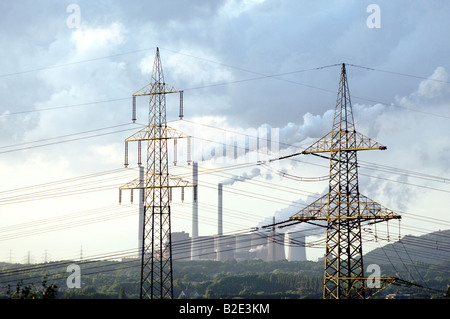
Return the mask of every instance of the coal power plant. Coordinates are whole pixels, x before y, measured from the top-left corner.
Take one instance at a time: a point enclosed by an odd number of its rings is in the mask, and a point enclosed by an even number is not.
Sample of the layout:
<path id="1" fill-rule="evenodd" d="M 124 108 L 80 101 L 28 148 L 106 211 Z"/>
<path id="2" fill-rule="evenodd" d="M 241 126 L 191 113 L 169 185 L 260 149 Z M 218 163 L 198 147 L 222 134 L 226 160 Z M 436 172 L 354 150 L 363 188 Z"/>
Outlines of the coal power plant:
<path id="1" fill-rule="evenodd" d="M 258 259 L 266 261 L 277 261 L 281 260 L 296 261 L 306 261 L 305 236 L 300 232 L 277 232 L 275 228 L 268 228 L 248 233 L 233 235 L 223 235 L 223 186 L 220 182 L 217 187 L 218 194 L 217 215 L 217 234 L 209 236 L 199 236 L 198 231 L 198 203 L 199 197 L 198 188 L 194 186 L 193 195 L 192 222 L 192 236 L 185 232 L 172 232 L 171 236 L 172 246 L 172 258 L 175 260 L 215 260 L 219 261 L 234 260 L 247 260 Z M 193 161 L 193 184 L 198 185 L 198 164 Z"/>
<path id="2" fill-rule="evenodd" d="M 302 261 L 306 260 L 306 252 L 304 242 L 304 237 L 296 233 L 286 233 L 257 232 L 248 234 L 213 236 L 198 236 L 194 239 L 185 232 L 172 232 L 172 258 L 175 260 L 215 260 L 219 261 L 236 260 L 247 260 L 258 259 L 266 261 L 277 261 L 281 260 L 296 261 Z"/>

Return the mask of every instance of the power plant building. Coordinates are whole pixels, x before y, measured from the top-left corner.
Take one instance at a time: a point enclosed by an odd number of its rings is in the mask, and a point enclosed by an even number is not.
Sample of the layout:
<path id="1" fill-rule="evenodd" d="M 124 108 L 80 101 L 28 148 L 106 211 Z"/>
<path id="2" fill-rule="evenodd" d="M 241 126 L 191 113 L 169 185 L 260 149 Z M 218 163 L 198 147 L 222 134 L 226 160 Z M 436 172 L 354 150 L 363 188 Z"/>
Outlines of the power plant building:
<path id="1" fill-rule="evenodd" d="M 236 236 L 217 236 L 216 239 L 216 246 L 217 260 L 220 261 L 233 260 L 235 259 L 236 243 Z"/>
<path id="2" fill-rule="evenodd" d="M 173 254 L 175 259 L 207 260 L 216 260 L 220 261 L 233 260 L 243 260 L 260 259 L 266 261 L 275 261 L 282 260 L 297 261 L 306 260 L 305 241 L 305 237 L 299 232 L 290 233 L 276 232 L 275 230 L 257 231 L 252 233 L 235 235 L 223 235 L 223 184 L 218 182 L 217 189 L 217 235 L 213 236 L 199 236 L 198 219 L 199 221 L 198 198 L 199 196 L 198 187 L 194 187 L 193 196 L 192 219 L 192 238 L 186 233 L 174 233 L 172 236 Z M 194 161 L 192 175 L 193 184 L 198 185 L 198 163 Z M 285 250 L 287 246 L 287 254 Z"/>
<path id="3" fill-rule="evenodd" d="M 172 255 L 174 260 L 215 260 L 219 261 L 236 260 L 247 260 L 258 259 L 266 261 L 278 261 L 282 260 L 295 261 L 306 261 L 305 236 L 300 232 L 286 233 L 258 232 L 250 234 L 213 236 L 197 236 L 195 246 L 192 242 L 194 239 L 190 237 L 188 233 L 182 232 L 174 232 L 171 237 L 172 239 Z M 191 250 L 191 247 L 196 247 L 196 251 Z"/>
<path id="4" fill-rule="evenodd" d="M 189 235 L 189 233 L 181 232 L 174 232 L 171 234 L 172 250 L 172 259 L 175 260 L 187 260 L 191 259 L 191 239 Z"/>

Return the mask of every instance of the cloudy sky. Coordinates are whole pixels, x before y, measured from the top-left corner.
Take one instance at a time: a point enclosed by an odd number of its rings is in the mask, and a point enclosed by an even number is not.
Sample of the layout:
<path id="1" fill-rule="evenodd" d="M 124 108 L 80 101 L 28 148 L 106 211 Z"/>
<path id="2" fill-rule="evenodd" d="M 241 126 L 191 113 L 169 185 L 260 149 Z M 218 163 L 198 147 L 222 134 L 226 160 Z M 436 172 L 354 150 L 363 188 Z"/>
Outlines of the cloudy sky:
<path id="1" fill-rule="evenodd" d="M 269 128 L 279 141 L 273 156 L 299 152 L 330 131 L 338 86 L 341 62 L 346 64 L 357 130 L 388 147 L 386 151 L 371 151 L 360 155 L 360 189 L 362 193 L 404 216 L 401 234 L 418 234 L 448 228 L 449 165 L 450 81 L 450 45 L 448 41 L 450 3 L 442 1 L 281 1 L 269 0 L 177 1 L 0 1 L 0 124 L 0 198 L 2 222 L 0 226 L 0 260 L 23 262 L 29 251 L 35 262 L 51 259 L 78 257 L 82 248 L 85 257 L 127 250 L 137 245 L 137 206 L 126 200 L 119 206 L 117 187 L 137 177 L 135 149 L 130 146 L 130 168 L 123 169 L 123 140 L 147 123 L 148 103 L 144 98 L 138 100 L 138 121 L 131 124 L 131 95 L 149 83 L 155 51 L 159 47 L 166 82 L 184 91 L 185 120 L 178 121 L 178 97 L 168 97 L 168 124 L 193 135 L 192 157 L 200 163 L 200 235 L 216 233 L 217 183 L 236 176 L 247 176 L 249 180 L 224 187 L 224 232 L 237 232 L 265 223 L 275 215 L 280 219 L 286 218 L 327 190 L 327 184 L 328 162 L 320 158 L 298 157 L 264 166 L 256 165 L 256 157 L 236 160 L 220 158 L 217 146 L 255 135 L 262 128 Z M 173 206 L 173 230 L 191 232 L 190 220 L 192 193 L 187 189 L 184 203 L 177 198 Z M 180 142 L 179 163 L 170 172 L 190 180 L 191 166 L 185 165 L 185 145 Z M 206 169 L 229 167 L 220 173 L 208 174 Z M 321 247 L 311 250 L 312 259 L 322 254 Z M 367 10 L 370 4 L 377 4 L 376 11 Z M 281 177 L 280 170 L 293 178 Z M 306 182 L 305 176 L 318 182 Z"/>

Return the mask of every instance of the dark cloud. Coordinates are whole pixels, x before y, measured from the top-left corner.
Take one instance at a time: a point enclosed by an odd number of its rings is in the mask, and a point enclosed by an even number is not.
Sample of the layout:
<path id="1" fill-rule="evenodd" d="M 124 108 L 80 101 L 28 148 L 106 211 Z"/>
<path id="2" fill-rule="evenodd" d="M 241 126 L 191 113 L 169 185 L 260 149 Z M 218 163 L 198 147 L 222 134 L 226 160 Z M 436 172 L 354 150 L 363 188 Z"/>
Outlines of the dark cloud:
<path id="1" fill-rule="evenodd" d="M 117 1 L 78 1 L 81 11 L 81 25 L 89 30 L 110 29 L 120 24 L 123 39 L 115 43 L 101 42 L 91 45 L 88 52 L 78 51 L 72 40 L 75 32 L 65 25 L 69 14 L 65 10 L 71 1 L 37 4 L 31 1 L 4 3 L 4 27 L 14 19 L 17 26 L 2 39 L 10 44 L 11 55 L 3 51 L 4 60 L 12 60 L 13 64 L 1 69 L 11 72 L 30 69 L 36 66 L 52 65 L 147 48 L 152 49 L 144 53 L 140 53 L 107 59 L 124 65 L 124 73 L 110 73 L 117 66 L 99 61 L 80 65 L 66 72 L 66 77 L 73 79 L 80 75 L 98 89 L 98 94 L 110 95 L 103 83 L 111 83 L 124 89 L 123 94 L 141 87 L 148 78 L 145 74 L 139 74 L 140 64 L 145 56 L 153 56 L 155 46 L 161 47 L 163 66 L 178 52 L 185 55 L 181 60 L 184 78 L 176 75 L 172 77 L 178 82 L 173 85 L 183 88 L 199 88 L 188 93 L 197 103 L 190 110 L 192 116 L 203 115 L 225 115 L 240 125 L 258 126 L 265 123 L 281 126 L 290 121 L 298 123 L 307 111 L 316 116 L 333 107 L 339 78 L 339 67 L 295 74 L 278 78 L 268 78 L 214 87 L 199 87 L 256 78 L 260 75 L 273 75 L 343 62 L 372 67 L 385 67 L 407 73 L 427 74 L 438 66 L 447 67 L 448 49 L 444 42 L 436 42 L 446 29 L 447 20 L 443 15 L 444 9 L 435 10 L 433 4 L 380 1 L 382 25 L 380 29 L 369 29 L 366 25 L 368 2 L 350 1 L 344 5 L 333 2 L 315 1 L 276 2 L 268 1 L 236 1 L 169 1 L 161 2 L 137 1 L 130 5 Z M 351 91 L 358 103 L 358 97 L 391 102 L 396 94 L 404 95 L 417 81 L 350 67 L 348 71 Z M 208 106 L 206 95 L 226 99 L 226 105 L 220 108 Z M 33 94 L 55 93 L 40 85 L 49 83 L 36 83 Z M 204 74 L 210 71 L 210 76 L 199 78 L 195 71 L 200 63 Z M 428 53 L 434 57 L 432 61 L 423 57 Z M 166 71 L 166 79 L 171 80 L 171 74 Z"/>
<path id="2" fill-rule="evenodd" d="M 149 83 L 155 48 L 159 47 L 167 83 L 185 90 L 185 117 L 240 132 L 266 126 L 279 129 L 280 142 L 289 145 L 284 151 L 300 151 L 300 145 L 312 142 L 329 132 L 339 84 L 340 63 L 346 62 L 357 130 L 388 146 L 388 151 L 365 154 L 360 158 L 392 166 L 440 175 L 448 171 L 448 106 L 450 102 L 447 73 L 450 69 L 448 36 L 450 3 L 435 0 L 418 2 L 381 0 L 376 2 L 381 9 L 381 29 L 371 29 L 366 26 L 367 7 L 373 1 L 277 1 L 273 0 L 163 1 L 13 1 L 0 1 L 0 81 L 0 142 L 5 145 L 53 137 L 130 122 L 132 94 Z M 122 140 L 132 132 L 82 142 L 62 145 L 2 157 L 2 167 L 14 159 L 15 172 L 8 172 L 11 179 L 22 180 L 13 173 L 22 172 L 27 178 L 32 175 L 41 180 L 48 178 L 49 167 L 58 166 L 69 174 L 72 169 L 103 171 L 107 162 L 112 167 L 122 167 Z M 396 205 L 396 197 L 414 197 L 416 201 L 401 201 L 397 207 L 428 206 L 413 192 L 382 183 L 373 185 L 369 179 L 361 182 L 363 193 L 381 203 Z M 73 29 L 67 26 L 69 4 L 79 4 L 81 11 L 81 27 Z M 138 102 L 138 121 L 145 124 L 148 114 L 148 102 L 141 98 Z M 168 103 L 168 119 L 178 119 L 177 99 Z M 294 163 L 295 169 L 308 170 L 300 163 Z M 409 178 L 396 180 L 405 183 L 413 180 Z M 206 137 L 216 139 L 217 133 Z M 299 204 L 311 203 L 300 199 Z"/>

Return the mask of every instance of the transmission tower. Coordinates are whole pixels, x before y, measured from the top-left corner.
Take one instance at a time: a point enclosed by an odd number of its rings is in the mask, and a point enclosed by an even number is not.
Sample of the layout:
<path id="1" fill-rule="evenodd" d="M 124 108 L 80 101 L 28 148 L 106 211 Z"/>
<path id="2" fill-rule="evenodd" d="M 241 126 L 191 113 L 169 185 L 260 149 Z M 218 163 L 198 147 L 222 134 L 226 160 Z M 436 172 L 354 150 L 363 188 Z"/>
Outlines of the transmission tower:
<path id="1" fill-rule="evenodd" d="M 342 64 L 341 72 L 333 123 L 332 131 L 301 153 L 324 157 L 322 153 L 329 153 L 330 166 L 329 185 L 328 193 L 291 217 L 290 220 L 301 222 L 308 222 L 316 220 L 326 221 L 326 246 L 323 295 L 323 299 L 365 299 L 374 293 L 374 288 L 378 291 L 385 287 L 368 287 L 367 279 L 364 275 L 361 229 L 363 222 L 372 224 L 393 219 L 400 219 L 400 216 L 363 195 L 359 193 L 357 152 L 365 150 L 383 150 L 387 148 L 357 132 L 355 128 L 347 79 L 345 64 Z M 385 286 L 394 282 L 396 278 L 378 278 L 381 285 Z"/>
<path id="2" fill-rule="evenodd" d="M 165 84 L 159 52 L 157 48 L 153 67 L 151 83 L 133 94 L 133 123 L 136 119 L 136 96 L 149 96 L 149 122 L 148 126 L 129 137 L 125 141 L 125 167 L 128 167 L 128 142 L 138 141 L 138 165 L 141 166 L 141 141 L 147 141 L 147 159 L 144 175 L 119 188 L 119 197 L 121 202 L 121 191 L 125 189 L 138 189 L 142 190 L 143 212 L 141 256 L 140 299 L 173 299 L 171 228 L 171 188 L 176 187 L 187 187 L 195 185 L 179 178 L 169 176 L 168 153 L 168 139 L 188 138 L 190 137 L 167 126 L 166 115 L 166 94 L 180 93 L 180 120 L 183 116 L 183 91 Z"/>

